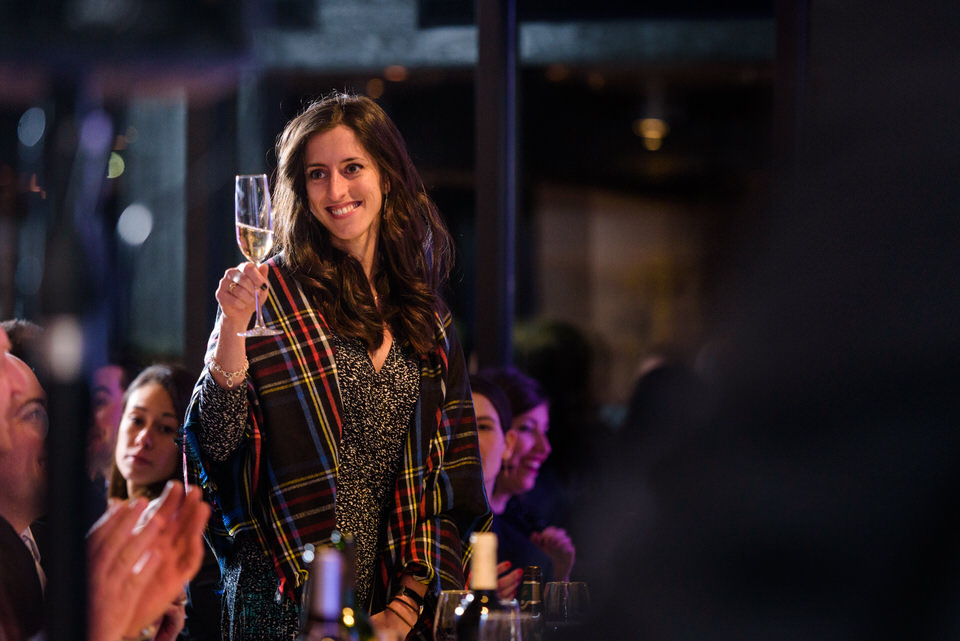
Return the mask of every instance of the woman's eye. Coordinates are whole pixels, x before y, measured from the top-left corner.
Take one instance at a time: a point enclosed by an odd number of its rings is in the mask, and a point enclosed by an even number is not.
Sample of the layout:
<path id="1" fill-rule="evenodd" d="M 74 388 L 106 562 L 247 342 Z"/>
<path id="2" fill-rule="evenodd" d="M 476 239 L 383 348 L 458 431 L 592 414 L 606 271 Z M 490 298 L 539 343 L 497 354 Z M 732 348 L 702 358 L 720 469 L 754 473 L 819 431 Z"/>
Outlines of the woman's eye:
<path id="1" fill-rule="evenodd" d="M 349 174 L 353 174 L 358 172 L 362 169 L 362 165 L 355 163 L 351 163 L 345 167 L 345 173 Z"/>
<path id="2" fill-rule="evenodd" d="M 176 434 L 178 432 L 178 428 L 167 425 L 161 427 L 163 433 L 168 435 L 172 434 Z"/>
<path id="3" fill-rule="evenodd" d="M 325 171 L 321 169 L 313 169 L 308 172 L 308 178 L 312 180 L 318 180 L 324 178 L 326 175 Z"/>

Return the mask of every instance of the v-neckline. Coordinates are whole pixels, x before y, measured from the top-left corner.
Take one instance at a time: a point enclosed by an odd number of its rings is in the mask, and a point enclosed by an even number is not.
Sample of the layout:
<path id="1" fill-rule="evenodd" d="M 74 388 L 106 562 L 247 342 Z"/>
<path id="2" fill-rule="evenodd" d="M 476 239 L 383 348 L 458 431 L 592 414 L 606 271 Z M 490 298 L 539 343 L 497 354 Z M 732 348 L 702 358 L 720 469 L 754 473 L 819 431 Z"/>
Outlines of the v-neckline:
<path id="1" fill-rule="evenodd" d="M 374 359 L 374 355 L 368 350 L 365 350 L 368 360 L 374 371 L 375 375 L 379 375 L 388 360 L 394 344 L 394 338 L 391 332 L 385 330 L 384 342 L 378 350 L 383 348 L 386 343 L 386 350 L 384 354 L 383 359 L 378 367 Z"/>

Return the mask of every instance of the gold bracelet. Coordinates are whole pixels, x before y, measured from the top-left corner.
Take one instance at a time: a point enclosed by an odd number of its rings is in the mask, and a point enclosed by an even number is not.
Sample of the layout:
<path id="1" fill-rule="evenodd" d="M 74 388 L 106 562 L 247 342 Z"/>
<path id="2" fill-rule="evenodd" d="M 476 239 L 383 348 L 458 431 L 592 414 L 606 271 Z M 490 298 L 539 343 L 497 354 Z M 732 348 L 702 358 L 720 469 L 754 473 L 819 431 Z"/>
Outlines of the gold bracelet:
<path id="1" fill-rule="evenodd" d="M 225 370 L 211 357 L 207 362 L 208 366 L 215 372 L 219 373 L 226 379 L 227 387 L 232 389 L 234 386 L 233 378 L 237 378 L 239 382 L 245 379 L 250 365 L 245 357 L 242 368 L 234 372 L 229 372 Z"/>
<path id="2" fill-rule="evenodd" d="M 393 608 L 391 604 L 388 603 L 385 608 L 391 611 L 406 624 L 412 629 L 415 626 L 412 624 L 403 617 L 398 611 Z"/>

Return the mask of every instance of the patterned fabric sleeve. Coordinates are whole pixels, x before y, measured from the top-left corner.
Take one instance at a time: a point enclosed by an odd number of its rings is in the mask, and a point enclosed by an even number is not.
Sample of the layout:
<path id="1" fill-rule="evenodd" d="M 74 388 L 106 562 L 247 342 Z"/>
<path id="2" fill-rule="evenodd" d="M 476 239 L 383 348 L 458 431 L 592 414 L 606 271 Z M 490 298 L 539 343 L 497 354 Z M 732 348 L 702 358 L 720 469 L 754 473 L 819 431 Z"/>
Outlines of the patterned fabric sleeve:
<path id="1" fill-rule="evenodd" d="M 220 389 L 205 368 L 195 387 L 181 431 L 184 441 L 186 476 L 190 483 L 203 487 L 205 499 L 212 505 L 215 517 L 211 520 L 209 541 L 217 554 L 221 555 L 237 534 L 244 530 L 252 532 L 263 542 L 250 499 L 256 490 L 260 466 L 260 454 L 259 417 L 255 394 L 249 378 L 235 390 Z M 220 310 L 208 342 L 205 360 L 210 358 L 215 350 L 222 321 Z"/>
<path id="2" fill-rule="evenodd" d="M 217 384 L 206 370 L 200 384 L 199 398 L 200 418 L 197 439 L 203 453 L 213 461 L 224 462 L 238 450 L 243 439 L 247 417 L 247 400 L 244 386 L 239 386 L 234 389 L 224 389 Z"/>
<path id="3" fill-rule="evenodd" d="M 421 402 L 428 405 L 420 415 L 427 415 L 427 408 L 432 408 L 431 426 L 420 425 L 419 430 L 430 438 L 417 443 L 411 438 L 407 447 L 425 447 L 422 487 L 414 487 L 400 479 L 398 499 L 406 493 L 418 495 L 411 538 L 401 551 L 398 577 L 406 573 L 428 586 L 423 614 L 408 639 L 430 639 L 432 619 L 438 593 L 445 589 L 458 589 L 464 586 L 464 559 L 469 553 L 469 537 L 472 532 L 489 529 L 490 513 L 483 487 L 477 431 L 464 357 L 454 331 L 451 317 L 448 312 L 443 318 L 435 388 L 432 393 L 424 393 Z M 389 592 L 399 589 L 398 581 Z M 408 452 L 410 458 L 417 458 L 416 453 Z"/>

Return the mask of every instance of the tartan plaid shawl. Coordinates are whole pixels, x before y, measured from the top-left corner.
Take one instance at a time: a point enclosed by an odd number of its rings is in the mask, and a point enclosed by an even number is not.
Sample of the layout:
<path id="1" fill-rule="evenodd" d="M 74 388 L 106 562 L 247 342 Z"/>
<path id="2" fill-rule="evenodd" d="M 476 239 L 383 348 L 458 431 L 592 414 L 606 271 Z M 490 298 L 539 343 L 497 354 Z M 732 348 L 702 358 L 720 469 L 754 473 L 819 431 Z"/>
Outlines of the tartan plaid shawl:
<path id="1" fill-rule="evenodd" d="M 189 478 L 201 485 L 223 523 L 208 530 L 208 538 L 219 556 L 230 553 L 234 538 L 244 533 L 256 536 L 263 548 L 273 556 L 282 591 L 295 599 L 308 574 L 301 557 L 305 544 L 328 544 L 335 524 L 334 502 L 343 411 L 329 329 L 320 311 L 278 258 L 269 260 L 269 298 L 264 307 L 265 322 L 284 331 L 281 336 L 247 338 L 250 373 L 247 388 L 250 409 L 243 444 L 230 460 L 220 464 L 206 459 L 198 448 L 200 382 L 195 388 L 184 429 Z M 420 393 L 402 452 L 402 463 L 387 516 L 387 530 L 373 587 L 372 612 L 380 611 L 399 586 L 397 579 L 407 571 L 432 588 L 428 592 L 461 587 L 470 532 L 489 527 L 489 512 L 483 487 L 476 426 L 463 354 L 448 309 L 436 313 L 438 348 L 420 357 Z M 212 356 L 221 324 L 220 313 L 206 353 Z"/>

